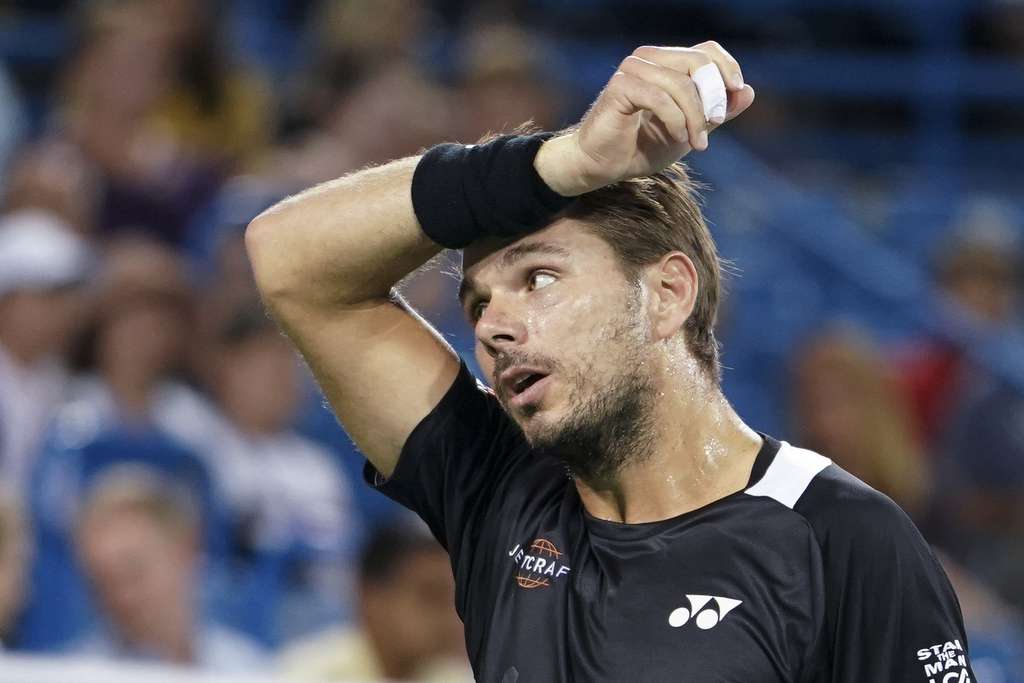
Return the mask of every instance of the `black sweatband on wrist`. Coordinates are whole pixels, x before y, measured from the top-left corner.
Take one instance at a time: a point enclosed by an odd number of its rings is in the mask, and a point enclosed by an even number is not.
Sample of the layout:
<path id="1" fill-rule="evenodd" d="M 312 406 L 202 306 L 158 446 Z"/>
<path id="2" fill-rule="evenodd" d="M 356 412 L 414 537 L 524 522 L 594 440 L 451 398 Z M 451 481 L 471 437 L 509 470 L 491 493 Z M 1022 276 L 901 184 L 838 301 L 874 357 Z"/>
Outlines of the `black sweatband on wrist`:
<path id="1" fill-rule="evenodd" d="M 487 236 L 513 237 L 541 228 L 575 199 L 557 194 L 541 179 L 533 164 L 538 148 L 553 132 L 527 136 L 504 135 L 481 145 L 470 146 L 445 142 L 428 150 L 418 163 L 413 176 L 411 192 L 414 212 L 424 233 L 436 243 L 447 248 L 462 248 L 479 238 Z"/>

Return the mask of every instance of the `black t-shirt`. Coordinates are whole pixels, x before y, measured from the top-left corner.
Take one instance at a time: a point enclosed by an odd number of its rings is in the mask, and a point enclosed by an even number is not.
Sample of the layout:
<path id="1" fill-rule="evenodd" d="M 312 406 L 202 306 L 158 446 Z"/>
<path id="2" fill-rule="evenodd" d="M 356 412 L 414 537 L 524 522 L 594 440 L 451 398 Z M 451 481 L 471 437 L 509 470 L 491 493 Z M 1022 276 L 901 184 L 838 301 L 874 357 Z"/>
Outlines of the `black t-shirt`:
<path id="1" fill-rule="evenodd" d="M 410 435 L 393 474 L 386 481 L 368 465 L 366 478 L 384 493 L 420 514 L 450 554 L 457 587 L 457 609 L 465 624 L 468 651 L 478 683 L 634 682 L 739 683 L 799 682 L 868 683 L 966 683 L 973 680 L 959 606 L 947 578 L 913 524 L 894 503 L 818 455 L 766 437 L 746 489 L 669 520 L 640 524 L 621 524 L 596 519 L 586 511 L 564 466 L 534 453 L 493 396 L 463 367 L 451 390 Z"/>

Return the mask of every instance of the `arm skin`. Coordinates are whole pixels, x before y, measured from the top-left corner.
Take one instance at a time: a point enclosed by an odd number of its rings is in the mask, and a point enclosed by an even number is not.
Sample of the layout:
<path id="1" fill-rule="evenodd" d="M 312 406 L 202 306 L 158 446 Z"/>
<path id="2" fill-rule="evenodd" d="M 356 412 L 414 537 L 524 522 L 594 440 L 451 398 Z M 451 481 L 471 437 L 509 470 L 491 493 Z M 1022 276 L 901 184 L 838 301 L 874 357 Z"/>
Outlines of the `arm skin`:
<path id="1" fill-rule="evenodd" d="M 421 232 L 413 212 L 410 189 L 417 158 L 411 157 L 320 185 L 283 201 L 257 217 L 247 228 L 246 243 L 259 290 L 270 311 L 306 359 L 346 431 L 369 460 L 386 476 L 391 472 L 407 436 L 440 399 L 454 380 L 459 366 L 457 356 L 440 336 L 392 295 L 393 286 L 442 250 Z"/>
<path id="2" fill-rule="evenodd" d="M 246 243 L 259 290 L 272 315 L 305 357 L 347 433 L 375 467 L 386 476 L 392 472 L 407 436 L 441 399 L 458 372 L 458 357 L 439 335 L 391 294 L 393 286 L 442 250 L 420 231 L 411 202 L 411 180 L 418 158 L 407 158 L 331 181 L 284 200 L 253 220 L 246 233 Z M 571 197 L 625 178 L 657 172 L 693 149 L 705 149 L 709 126 L 689 74 L 710 61 L 718 64 L 729 91 L 729 119 L 750 105 L 754 92 L 743 84 L 737 63 L 715 43 L 705 43 L 692 49 L 641 47 L 624 61 L 581 123 L 569 132 L 544 143 L 533 162 L 542 178 L 557 192 Z"/>

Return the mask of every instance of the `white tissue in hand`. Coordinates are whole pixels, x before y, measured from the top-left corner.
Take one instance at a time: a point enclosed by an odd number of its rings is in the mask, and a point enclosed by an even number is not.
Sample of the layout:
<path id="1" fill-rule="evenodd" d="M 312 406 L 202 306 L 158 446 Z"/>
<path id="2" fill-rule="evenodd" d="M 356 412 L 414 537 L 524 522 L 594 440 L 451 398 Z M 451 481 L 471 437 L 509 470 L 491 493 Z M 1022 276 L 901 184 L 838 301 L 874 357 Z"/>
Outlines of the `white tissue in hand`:
<path id="1" fill-rule="evenodd" d="M 727 94 L 725 84 L 717 64 L 711 63 L 699 68 L 690 76 L 697 90 L 703 106 L 705 118 L 708 122 L 715 117 L 724 120 L 726 115 L 727 103 Z"/>

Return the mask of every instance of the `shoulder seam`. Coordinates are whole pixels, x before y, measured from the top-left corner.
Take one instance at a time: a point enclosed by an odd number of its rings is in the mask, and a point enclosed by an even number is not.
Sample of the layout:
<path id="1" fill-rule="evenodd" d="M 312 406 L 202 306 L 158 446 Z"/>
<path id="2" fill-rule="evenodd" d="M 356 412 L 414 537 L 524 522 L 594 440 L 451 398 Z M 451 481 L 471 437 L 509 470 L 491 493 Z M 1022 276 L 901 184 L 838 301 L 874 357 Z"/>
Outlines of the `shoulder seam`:
<path id="1" fill-rule="evenodd" d="M 782 441 L 779 450 L 770 466 L 758 482 L 744 491 L 748 495 L 759 497 L 769 497 L 792 509 L 815 477 L 822 471 L 832 464 L 831 460 L 815 452 L 794 447 Z"/>

